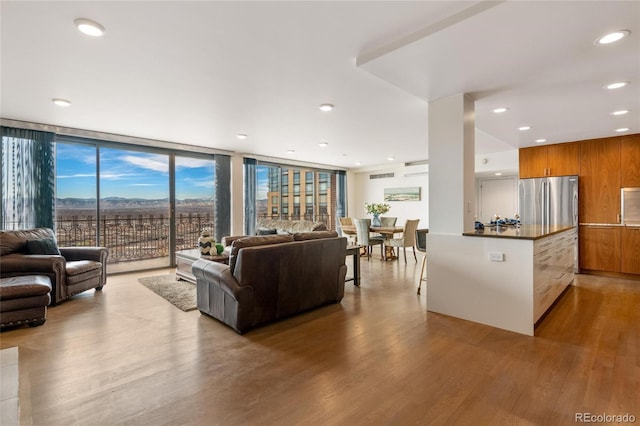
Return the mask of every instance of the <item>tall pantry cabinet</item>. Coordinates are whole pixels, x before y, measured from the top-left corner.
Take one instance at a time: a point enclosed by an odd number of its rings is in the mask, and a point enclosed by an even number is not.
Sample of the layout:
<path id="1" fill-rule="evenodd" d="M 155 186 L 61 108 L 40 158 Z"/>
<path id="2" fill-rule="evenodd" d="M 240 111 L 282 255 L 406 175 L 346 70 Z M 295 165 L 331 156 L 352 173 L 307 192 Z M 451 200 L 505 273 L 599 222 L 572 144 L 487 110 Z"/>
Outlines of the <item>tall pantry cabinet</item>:
<path id="1" fill-rule="evenodd" d="M 621 142 L 619 138 L 607 138 L 581 142 L 580 147 L 579 203 L 579 222 L 580 268 L 590 270 L 621 272 L 621 248 L 620 207 L 621 159 L 620 152 Z"/>
<path id="2" fill-rule="evenodd" d="M 640 133 L 623 138 L 621 145 L 621 187 L 640 187 Z M 621 245 L 622 259 L 621 270 L 622 273 L 640 274 L 640 226 L 636 227 L 626 226 L 622 228 Z"/>

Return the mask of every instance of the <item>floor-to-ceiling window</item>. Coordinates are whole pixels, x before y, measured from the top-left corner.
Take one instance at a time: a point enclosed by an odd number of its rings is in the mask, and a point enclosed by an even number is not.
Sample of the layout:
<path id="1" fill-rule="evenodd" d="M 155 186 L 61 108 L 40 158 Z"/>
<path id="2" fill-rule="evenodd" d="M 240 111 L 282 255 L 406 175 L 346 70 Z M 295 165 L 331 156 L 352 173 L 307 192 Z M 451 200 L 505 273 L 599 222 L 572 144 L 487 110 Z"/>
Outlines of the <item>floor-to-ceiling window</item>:
<path id="1" fill-rule="evenodd" d="M 215 163 L 211 158 L 198 158 L 183 156 L 175 156 L 175 247 L 177 251 L 196 247 L 199 235 L 204 228 L 209 228 L 213 234 L 215 219 L 215 187 L 214 183 L 216 178 Z"/>
<path id="2" fill-rule="evenodd" d="M 256 216 L 278 219 L 319 221 L 325 223 L 328 229 L 335 229 L 336 213 L 336 173 L 329 171 L 304 169 L 290 166 L 262 163 L 258 163 L 256 167 Z"/>
<path id="3" fill-rule="evenodd" d="M 110 270 L 126 271 L 145 268 L 169 266 L 170 207 L 169 192 L 169 158 L 167 154 L 102 147 L 99 151 L 99 184 L 100 192 L 99 215 L 102 226 L 100 232 L 102 244 L 109 248 L 109 257 L 115 265 Z"/>
<path id="4" fill-rule="evenodd" d="M 57 143 L 56 170 L 56 231 L 60 245 L 101 245 L 109 248 L 109 273 L 170 266 L 175 251 L 197 247 L 197 239 L 204 227 L 221 229 L 220 220 L 229 220 L 228 213 L 216 219 L 216 161 L 214 155 L 185 153 L 164 149 L 112 144 L 83 139 L 62 137 Z"/>
<path id="5" fill-rule="evenodd" d="M 95 246 L 99 244 L 98 240 L 97 187 L 97 146 L 65 143 L 56 143 L 56 201 L 55 205 L 56 217 L 56 235 L 58 242 L 61 246 Z"/>

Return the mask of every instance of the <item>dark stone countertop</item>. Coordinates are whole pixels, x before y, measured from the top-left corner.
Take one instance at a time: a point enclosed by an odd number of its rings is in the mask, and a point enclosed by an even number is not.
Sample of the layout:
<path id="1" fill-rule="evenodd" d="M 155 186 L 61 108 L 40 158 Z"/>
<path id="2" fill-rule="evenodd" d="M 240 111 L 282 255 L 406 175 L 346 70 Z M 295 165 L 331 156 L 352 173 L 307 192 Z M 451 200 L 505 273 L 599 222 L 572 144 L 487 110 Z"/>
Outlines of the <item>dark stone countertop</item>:
<path id="1" fill-rule="evenodd" d="M 484 231 L 478 231 L 464 232 L 462 236 L 497 238 L 504 238 L 530 240 L 536 240 L 574 228 L 574 226 L 553 226 L 531 225 L 522 225 L 519 229 L 514 226 L 491 227 L 485 226 Z"/>

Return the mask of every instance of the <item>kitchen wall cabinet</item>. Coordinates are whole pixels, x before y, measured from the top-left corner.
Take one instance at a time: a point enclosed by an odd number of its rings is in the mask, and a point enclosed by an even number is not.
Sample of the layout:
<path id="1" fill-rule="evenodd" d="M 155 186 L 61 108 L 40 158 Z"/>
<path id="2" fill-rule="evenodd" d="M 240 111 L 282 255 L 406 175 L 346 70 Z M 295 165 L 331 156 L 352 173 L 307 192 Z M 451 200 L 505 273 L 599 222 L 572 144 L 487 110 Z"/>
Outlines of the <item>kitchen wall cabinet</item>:
<path id="1" fill-rule="evenodd" d="M 581 225 L 579 228 L 579 240 L 580 268 L 586 270 L 613 272 L 621 272 L 621 235 L 622 227 L 618 226 L 595 226 Z"/>
<path id="2" fill-rule="evenodd" d="M 519 151 L 519 178 L 529 178 L 542 177 L 546 176 L 547 160 L 547 149 L 546 146 L 522 148 Z"/>
<path id="3" fill-rule="evenodd" d="M 622 230 L 622 244 L 621 253 L 622 257 L 621 272 L 632 274 L 640 274 L 640 227 L 624 227 Z"/>
<path id="4" fill-rule="evenodd" d="M 621 186 L 621 138 L 606 138 L 586 141 L 580 143 L 579 199 L 579 219 L 581 223 L 616 224 L 620 222 L 621 206 L 620 190 Z"/>
<path id="5" fill-rule="evenodd" d="M 640 133 L 623 138 L 621 142 L 621 187 L 640 187 Z"/>
<path id="6" fill-rule="evenodd" d="M 523 148 L 519 150 L 519 166 L 520 178 L 527 178 L 553 176 L 579 175 L 579 143 L 564 143 L 562 144 L 547 145 L 537 147 Z"/>

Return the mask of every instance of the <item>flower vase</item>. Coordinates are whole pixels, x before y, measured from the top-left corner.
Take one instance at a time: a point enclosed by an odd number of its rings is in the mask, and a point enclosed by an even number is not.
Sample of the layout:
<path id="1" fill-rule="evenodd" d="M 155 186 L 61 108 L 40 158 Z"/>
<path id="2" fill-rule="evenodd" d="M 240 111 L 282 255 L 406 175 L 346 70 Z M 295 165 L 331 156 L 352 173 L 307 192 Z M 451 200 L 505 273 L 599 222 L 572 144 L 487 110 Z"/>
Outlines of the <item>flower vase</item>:
<path id="1" fill-rule="evenodd" d="M 381 227 L 381 223 L 380 216 L 379 214 L 373 213 L 373 216 L 371 226 L 374 227 Z"/>
<path id="2" fill-rule="evenodd" d="M 207 236 L 201 236 L 198 240 L 198 244 L 200 249 L 201 255 L 216 255 L 215 240 L 213 237 Z"/>
<path id="3" fill-rule="evenodd" d="M 216 246 L 216 242 L 214 237 L 204 231 L 198 239 L 198 245 L 202 256 L 210 255 L 212 256 L 217 254 Z"/>

